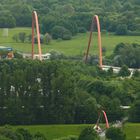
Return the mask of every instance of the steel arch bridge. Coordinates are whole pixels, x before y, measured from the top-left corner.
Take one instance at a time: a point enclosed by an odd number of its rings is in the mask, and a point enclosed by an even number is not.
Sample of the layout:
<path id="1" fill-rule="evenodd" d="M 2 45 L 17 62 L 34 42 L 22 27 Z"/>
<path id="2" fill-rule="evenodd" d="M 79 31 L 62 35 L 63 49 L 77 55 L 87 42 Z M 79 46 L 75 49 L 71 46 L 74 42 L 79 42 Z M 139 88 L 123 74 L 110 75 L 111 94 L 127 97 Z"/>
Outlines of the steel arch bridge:
<path id="1" fill-rule="evenodd" d="M 99 125 L 101 117 L 101 114 L 103 114 L 105 121 L 106 125 L 106 129 L 108 129 L 110 127 L 109 124 L 107 116 L 105 111 L 103 110 L 101 110 L 99 114 L 98 119 L 95 126 L 94 125 L 94 129 L 98 132 L 102 131 Z"/>
<path id="2" fill-rule="evenodd" d="M 39 60 L 42 60 L 42 53 L 40 39 L 40 34 L 39 27 L 38 16 L 36 11 L 33 11 L 32 16 L 32 59 L 34 59 L 34 30 L 36 26 L 37 37 L 38 47 Z"/>
<path id="3" fill-rule="evenodd" d="M 85 58 L 85 64 L 87 62 L 89 51 L 91 46 L 91 42 L 93 34 L 93 29 L 95 24 L 93 23 L 95 22 L 97 26 L 98 36 L 98 41 L 99 55 L 99 65 L 101 69 L 103 65 L 103 64 L 102 60 L 103 62 L 102 57 L 102 47 L 101 38 L 101 34 L 100 25 L 99 18 L 96 14 L 95 16 L 93 16 L 90 30 L 90 34 L 89 38 L 88 45 Z"/>

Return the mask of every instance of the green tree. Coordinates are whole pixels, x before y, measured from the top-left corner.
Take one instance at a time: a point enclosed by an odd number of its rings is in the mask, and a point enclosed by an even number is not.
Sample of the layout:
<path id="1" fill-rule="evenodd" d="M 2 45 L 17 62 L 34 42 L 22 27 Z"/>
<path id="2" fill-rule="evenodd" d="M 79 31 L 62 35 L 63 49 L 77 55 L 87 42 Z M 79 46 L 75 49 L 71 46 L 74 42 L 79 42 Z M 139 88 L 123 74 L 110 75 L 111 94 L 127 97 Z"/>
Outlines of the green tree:
<path id="1" fill-rule="evenodd" d="M 117 27 L 116 32 L 117 35 L 126 35 L 128 31 L 127 30 L 127 25 L 123 24 L 121 25 L 120 23 Z"/>
<path id="2" fill-rule="evenodd" d="M 52 37 L 55 39 L 61 38 L 62 39 L 67 40 L 71 39 L 72 35 L 70 31 L 67 29 L 61 26 L 55 26 L 52 30 Z"/>
<path id="3" fill-rule="evenodd" d="M 92 127 L 88 127 L 83 130 L 82 131 L 80 134 L 79 138 L 77 139 L 80 140 L 98 140 L 98 136 L 94 129 Z"/>
<path id="4" fill-rule="evenodd" d="M 118 74 L 120 76 L 125 77 L 130 75 L 130 72 L 127 66 L 125 65 L 123 66 L 122 66 Z"/>
<path id="5" fill-rule="evenodd" d="M 13 140 L 2 135 L 0 135 L 0 140 Z"/>
<path id="6" fill-rule="evenodd" d="M 139 68 L 140 64 L 140 57 L 138 57 L 140 53 L 140 51 L 139 44 L 129 44 L 122 43 L 118 44 L 115 48 L 114 53 L 114 65 L 121 66 L 125 64 L 126 65 L 129 67 L 135 68 Z"/>
<path id="7" fill-rule="evenodd" d="M 129 120 L 132 122 L 140 122 L 140 100 L 136 100 L 132 106 L 129 112 Z"/>
<path id="8" fill-rule="evenodd" d="M 25 42 L 26 37 L 26 33 L 24 32 L 20 32 L 18 35 L 19 40 L 23 43 Z"/>
<path id="9" fill-rule="evenodd" d="M 0 28 L 12 28 L 16 26 L 16 21 L 12 14 L 8 11 L 1 11 L 0 16 Z"/>
<path id="10" fill-rule="evenodd" d="M 45 136 L 42 134 L 38 132 L 38 133 L 35 134 L 33 138 L 33 140 L 47 140 Z"/>
<path id="11" fill-rule="evenodd" d="M 15 131 L 18 133 L 22 135 L 24 139 L 25 140 L 32 140 L 32 136 L 28 130 L 21 128 L 19 128 Z"/>
<path id="12" fill-rule="evenodd" d="M 44 36 L 44 41 L 42 41 L 46 44 L 50 44 L 50 43 L 52 39 L 51 35 L 48 33 L 47 32 Z"/>
<path id="13" fill-rule="evenodd" d="M 32 8 L 31 6 L 24 3 L 24 5 L 22 2 L 22 4 L 19 2 L 16 3 L 16 2 L 13 4 L 12 5 L 10 8 L 10 12 L 11 10 L 12 14 L 16 20 L 16 25 L 22 27 L 30 27 L 31 26 L 32 14 L 31 14 L 33 9 Z"/>
<path id="14" fill-rule="evenodd" d="M 114 140 L 126 140 L 126 136 L 123 131 L 119 128 L 112 127 L 108 129 L 107 128 L 106 135 L 107 139 Z"/>
<path id="15" fill-rule="evenodd" d="M 47 33 L 51 33 L 51 32 L 53 28 L 56 24 L 56 18 L 53 16 L 46 16 L 48 17 L 44 16 L 41 20 L 42 25 L 41 26 L 41 33 L 45 34 L 47 31 Z"/>

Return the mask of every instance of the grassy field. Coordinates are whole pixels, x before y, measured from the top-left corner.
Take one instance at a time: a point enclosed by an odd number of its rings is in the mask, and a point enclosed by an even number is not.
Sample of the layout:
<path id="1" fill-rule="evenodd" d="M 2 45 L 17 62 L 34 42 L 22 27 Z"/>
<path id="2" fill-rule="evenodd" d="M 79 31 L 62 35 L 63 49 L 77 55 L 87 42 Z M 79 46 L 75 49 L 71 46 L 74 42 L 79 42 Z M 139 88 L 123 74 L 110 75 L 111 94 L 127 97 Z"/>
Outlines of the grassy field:
<path id="1" fill-rule="evenodd" d="M 58 51 L 66 55 L 71 55 L 69 56 L 76 55 L 83 55 L 87 47 L 88 41 L 89 33 L 86 33 L 82 34 L 78 34 L 78 35 L 73 37 L 73 39 L 68 41 L 58 40 L 53 40 L 50 45 L 42 45 L 42 49 L 43 53 L 50 52 L 48 51 L 54 50 Z M 30 53 L 31 51 L 31 43 L 16 43 L 12 38 L 14 34 L 18 34 L 20 32 L 26 32 L 27 34 L 31 34 L 31 28 L 16 28 L 12 29 L 9 29 L 9 36 L 7 37 L 3 37 L 2 34 L 2 29 L 0 29 L 0 46 L 10 46 L 14 48 L 14 49 L 22 52 L 26 52 Z M 117 44 L 121 42 L 128 43 L 136 43 L 140 44 L 140 37 L 138 36 L 117 36 L 110 34 L 102 34 L 102 46 L 106 48 L 106 55 L 110 55 L 116 45 Z M 97 35 L 95 32 L 92 43 L 91 53 L 97 54 L 98 51 L 97 46 Z M 35 49 L 37 52 L 37 45 L 35 45 Z M 94 48 L 93 46 L 94 43 Z"/>
<path id="2" fill-rule="evenodd" d="M 27 129 L 32 133 L 35 134 L 33 133 L 39 132 L 43 133 L 47 138 L 49 140 L 53 140 L 54 138 L 58 138 L 71 135 L 76 135 L 78 136 L 83 129 L 88 126 L 90 125 L 82 125 L 42 125 L 26 126 L 14 126 L 14 129 L 22 127 L 23 129 L 23 127 Z M 140 139 L 140 124 L 128 123 L 126 125 L 125 123 L 124 129 L 123 127 L 125 134 L 126 132 L 127 138 L 127 140 L 131 140 Z"/>

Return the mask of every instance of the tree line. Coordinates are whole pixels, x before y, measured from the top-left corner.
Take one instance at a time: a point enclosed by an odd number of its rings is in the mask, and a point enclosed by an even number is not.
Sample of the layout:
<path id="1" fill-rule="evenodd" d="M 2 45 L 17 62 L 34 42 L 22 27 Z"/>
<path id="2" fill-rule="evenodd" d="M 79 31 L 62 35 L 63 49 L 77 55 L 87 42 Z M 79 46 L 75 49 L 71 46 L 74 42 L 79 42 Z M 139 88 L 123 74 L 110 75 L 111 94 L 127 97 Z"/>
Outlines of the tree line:
<path id="1" fill-rule="evenodd" d="M 1 124 L 50 124 L 85 123 L 92 123 L 96 122 L 98 115 L 98 110 L 103 109 L 107 112 L 108 118 L 110 122 L 122 119 L 125 115 L 124 111 L 119 107 L 122 105 L 129 105 L 133 104 L 135 109 L 137 109 L 135 101 L 139 99 L 139 93 L 140 89 L 139 84 L 139 76 L 134 75 L 132 79 L 128 79 L 124 80 L 118 77 L 120 75 L 113 74 L 110 70 L 106 72 L 97 67 L 89 65 L 84 64 L 80 62 L 74 62 L 62 60 L 55 60 L 45 61 L 41 62 L 36 60 L 16 59 L 12 60 L 1 60 L 0 63 L 0 121 Z M 135 117 L 135 121 L 139 121 L 139 115 L 132 110 L 133 114 Z M 131 121 L 133 121 L 133 117 Z"/>
<path id="2" fill-rule="evenodd" d="M 44 0 L 40 1 L 26 0 L 12 0 L 14 1 L 7 0 L 4 2 L 1 0 L 0 11 L 1 9 L 0 18 L 0 28 L 7 27 L 13 27 L 17 26 L 24 27 L 31 27 L 32 14 L 31 14 L 33 10 L 38 11 L 41 30 L 42 34 L 49 33 L 52 35 L 54 39 L 60 38 L 65 39 L 71 39 L 71 37 L 77 33 L 81 33 L 84 32 L 89 31 L 92 18 L 92 16 L 96 14 L 100 16 L 101 27 L 103 31 L 105 30 L 108 32 L 114 32 L 119 35 L 123 35 L 127 34 L 132 35 L 139 35 L 140 29 L 140 24 L 139 11 L 140 7 L 139 4 L 139 0 L 129 0 L 125 1 L 119 0 L 118 1 L 112 0 L 99 0 L 101 1 L 93 0 L 85 0 L 87 1 L 79 0 L 76 1 L 72 0 L 68 0 L 66 3 L 65 0 Z"/>

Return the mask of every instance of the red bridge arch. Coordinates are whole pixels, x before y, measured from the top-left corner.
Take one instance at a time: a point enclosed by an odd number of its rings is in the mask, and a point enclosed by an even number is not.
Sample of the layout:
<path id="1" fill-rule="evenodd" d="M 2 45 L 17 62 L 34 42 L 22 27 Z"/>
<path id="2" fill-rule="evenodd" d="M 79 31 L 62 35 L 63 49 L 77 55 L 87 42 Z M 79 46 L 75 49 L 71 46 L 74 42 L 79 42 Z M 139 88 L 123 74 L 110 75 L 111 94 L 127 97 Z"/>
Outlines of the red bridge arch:
<path id="1" fill-rule="evenodd" d="M 101 114 L 102 112 L 106 123 L 106 129 L 110 128 L 109 127 L 109 124 L 107 116 L 105 111 L 104 110 L 100 110 L 102 111 L 99 113 L 99 116 L 95 126 L 94 127 L 95 130 L 101 130 L 101 128 L 99 127 L 99 123 L 101 116 Z"/>
<path id="2" fill-rule="evenodd" d="M 34 30 L 35 26 L 33 25 L 36 25 L 37 39 L 38 44 L 38 48 L 39 60 L 42 60 L 42 53 L 40 41 L 40 35 L 39 26 L 37 12 L 35 11 L 33 11 L 32 16 L 32 59 L 34 59 Z"/>
<path id="3" fill-rule="evenodd" d="M 102 69 L 102 50 L 101 37 L 100 24 L 99 19 L 97 15 L 95 15 L 94 17 L 93 15 L 92 22 L 90 31 L 90 35 L 88 43 L 88 47 L 86 52 L 85 63 L 87 62 L 89 51 L 91 44 L 92 36 L 93 32 L 94 22 L 96 22 L 98 33 L 98 41 L 99 55 L 99 65 Z"/>

